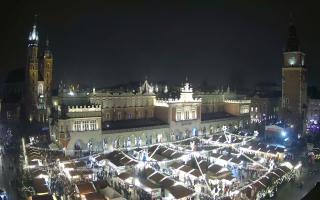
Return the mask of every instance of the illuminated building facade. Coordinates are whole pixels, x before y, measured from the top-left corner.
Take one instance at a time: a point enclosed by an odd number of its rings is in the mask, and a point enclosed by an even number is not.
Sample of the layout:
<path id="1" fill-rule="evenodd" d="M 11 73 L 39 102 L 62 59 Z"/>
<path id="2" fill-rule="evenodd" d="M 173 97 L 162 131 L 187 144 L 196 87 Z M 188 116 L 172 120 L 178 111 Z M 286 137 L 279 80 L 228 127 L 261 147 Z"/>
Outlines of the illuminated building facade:
<path id="1" fill-rule="evenodd" d="M 279 109 L 281 105 L 280 104 L 280 98 L 275 97 L 265 96 L 256 95 L 251 98 L 250 116 L 252 124 L 253 123 L 257 123 L 266 122 L 264 123 L 274 122 L 278 117 Z"/>
<path id="2" fill-rule="evenodd" d="M 236 113 L 228 113 L 223 110 L 216 112 L 201 113 L 202 103 L 202 98 L 200 93 L 194 94 L 191 85 L 187 80 L 180 89 L 180 95 L 176 97 L 164 97 L 160 93 L 158 88 L 153 86 L 146 80 L 138 89 L 131 92 L 116 92 L 104 90 L 80 91 L 71 87 L 67 89 L 61 89 L 58 97 L 53 97 L 53 103 L 56 109 L 56 113 L 51 120 L 50 125 L 51 134 L 54 140 L 58 141 L 60 147 L 69 150 L 76 150 L 109 151 L 118 148 L 127 148 L 148 145 L 163 142 L 175 141 L 194 136 L 213 132 L 222 131 L 222 127 L 225 126 L 236 128 L 242 127 L 249 123 L 249 113 L 250 101 L 244 101 L 234 99 L 232 103 L 224 100 L 218 104 L 223 104 L 223 109 L 228 108 L 232 104 L 236 104 L 237 109 L 229 109 Z M 162 92 L 167 93 L 169 89 L 165 86 Z"/>
<path id="3" fill-rule="evenodd" d="M 320 133 L 320 124 L 319 126 L 320 120 L 320 99 L 309 99 L 308 101 L 307 118 L 307 132 L 312 134 L 315 133 Z"/>

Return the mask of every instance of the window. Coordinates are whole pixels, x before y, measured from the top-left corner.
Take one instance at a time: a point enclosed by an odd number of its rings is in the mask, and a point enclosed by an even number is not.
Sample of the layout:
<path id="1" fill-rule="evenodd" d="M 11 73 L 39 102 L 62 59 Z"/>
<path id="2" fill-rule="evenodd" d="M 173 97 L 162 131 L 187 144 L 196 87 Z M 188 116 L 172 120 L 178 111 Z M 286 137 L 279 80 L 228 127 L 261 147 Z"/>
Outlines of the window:
<path id="1" fill-rule="evenodd" d="M 244 105 L 240 106 L 240 114 L 250 113 L 249 112 L 249 105 Z"/>
<path id="2" fill-rule="evenodd" d="M 152 119 L 153 115 L 153 111 L 150 111 L 150 116 Z"/>
<path id="3" fill-rule="evenodd" d="M 110 113 L 106 113 L 106 120 L 108 120 L 109 122 L 110 118 Z"/>
<path id="4" fill-rule="evenodd" d="M 258 107 L 255 107 L 255 112 L 258 112 Z"/>
<path id="5" fill-rule="evenodd" d="M 44 85 L 40 84 L 38 86 L 38 94 L 41 95 L 43 94 L 43 86 Z"/>
<path id="6" fill-rule="evenodd" d="M 253 112 L 253 107 L 251 107 L 251 112 Z"/>
<path id="7" fill-rule="evenodd" d="M 189 111 L 186 111 L 185 114 L 185 120 L 189 120 Z"/>
<path id="8" fill-rule="evenodd" d="M 85 132 L 87 130 L 89 130 L 89 121 L 84 121 L 84 128 Z"/>
<path id="9" fill-rule="evenodd" d="M 128 119 L 132 119 L 132 113 L 129 113 L 128 115 Z"/>
<path id="10" fill-rule="evenodd" d="M 121 120 L 121 112 L 118 112 L 118 120 Z"/>
<path id="11" fill-rule="evenodd" d="M 96 123 L 96 121 L 95 120 L 91 120 L 90 123 L 90 130 L 97 130 Z"/>
<path id="12" fill-rule="evenodd" d="M 181 112 L 177 112 L 176 115 L 176 120 L 179 121 L 181 120 Z"/>
<path id="13" fill-rule="evenodd" d="M 194 109 L 192 112 L 192 119 L 196 119 L 196 111 Z"/>
<path id="14" fill-rule="evenodd" d="M 74 126 L 74 131 L 81 131 L 81 122 L 79 121 L 75 121 Z"/>

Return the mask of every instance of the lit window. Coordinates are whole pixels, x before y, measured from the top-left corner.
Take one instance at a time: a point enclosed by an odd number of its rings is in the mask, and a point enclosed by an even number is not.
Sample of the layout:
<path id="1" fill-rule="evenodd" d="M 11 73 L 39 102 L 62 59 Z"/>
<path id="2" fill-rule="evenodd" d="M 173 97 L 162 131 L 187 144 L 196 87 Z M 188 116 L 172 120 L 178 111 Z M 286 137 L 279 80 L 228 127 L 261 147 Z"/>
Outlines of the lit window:
<path id="1" fill-rule="evenodd" d="M 189 120 L 189 111 L 186 111 L 185 114 L 185 120 Z"/>
<path id="2" fill-rule="evenodd" d="M 96 121 L 95 120 L 91 120 L 90 123 L 90 130 L 96 130 L 97 129 L 96 125 Z"/>
<path id="3" fill-rule="evenodd" d="M 181 112 L 177 112 L 176 119 L 178 121 L 182 120 L 181 119 Z"/>
<path id="4" fill-rule="evenodd" d="M 89 130 L 89 121 L 84 121 L 84 128 L 85 132 L 87 130 Z"/>
<path id="5" fill-rule="evenodd" d="M 255 112 L 258 112 L 258 107 L 255 107 Z"/>
<path id="6" fill-rule="evenodd" d="M 74 126 L 74 131 L 81 131 L 81 122 L 79 121 L 75 121 Z"/>
<path id="7" fill-rule="evenodd" d="M 194 109 L 192 112 L 192 119 L 196 119 L 196 111 Z"/>
<path id="8" fill-rule="evenodd" d="M 251 112 L 253 112 L 253 107 L 251 107 Z"/>

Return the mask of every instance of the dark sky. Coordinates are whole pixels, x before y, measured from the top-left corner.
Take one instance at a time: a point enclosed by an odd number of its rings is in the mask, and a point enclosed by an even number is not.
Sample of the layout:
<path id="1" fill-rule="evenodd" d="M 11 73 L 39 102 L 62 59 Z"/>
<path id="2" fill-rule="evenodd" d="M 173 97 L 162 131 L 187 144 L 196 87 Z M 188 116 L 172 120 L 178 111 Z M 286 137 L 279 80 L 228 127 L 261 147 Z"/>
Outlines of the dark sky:
<path id="1" fill-rule="evenodd" d="M 54 72 L 55 82 L 64 81 L 98 86 L 143 79 L 146 75 L 152 80 L 167 80 L 172 83 L 181 82 L 187 75 L 193 83 L 198 84 L 204 80 L 213 85 L 239 85 L 250 86 L 257 82 L 262 81 L 280 82 L 282 59 L 282 52 L 287 40 L 290 12 L 294 13 L 294 20 L 303 49 L 307 55 L 306 61 L 309 72 L 309 83 L 320 85 L 317 79 L 320 72 L 319 67 L 320 27 L 319 23 L 320 15 L 319 9 L 313 1 L 273 0 L 236 1 L 220 0 L 202 1 L 212 3 L 198 3 L 201 1 L 144 1 L 150 3 L 127 3 L 143 1 L 118 1 L 114 3 L 110 1 L 52 1 L 12 0 L 9 5 L 1 5 L 1 48 L 0 71 L 2 75 L 9 69 L 26 66 L 27 34 L 32 30 L 33 16 L 37 12 L 41 46 L 44 45 L 46 37 L 49 37 L 54 55 Z"/>

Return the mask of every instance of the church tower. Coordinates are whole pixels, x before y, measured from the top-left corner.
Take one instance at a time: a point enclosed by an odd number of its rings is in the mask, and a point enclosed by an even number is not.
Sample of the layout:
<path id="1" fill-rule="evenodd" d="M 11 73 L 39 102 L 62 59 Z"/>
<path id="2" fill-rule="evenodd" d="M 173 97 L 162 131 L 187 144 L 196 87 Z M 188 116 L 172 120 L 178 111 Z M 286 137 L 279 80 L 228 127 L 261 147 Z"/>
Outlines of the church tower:
<path id="1" fill-rule="evenodd" d="M 46 100 L 46 104 L 47 108 L 50 108 L 51 106 L 51 99 L 53 83 L 52 79 L 53 71 L 53 56 L 51 51 L 49 47 L 49 41 L 47 38 L 46 42 L 46 46 L 43 58 L 43 69 L 44 87 L 44 95 Z"/>
<path id="2" fill-rule="evenodd" d="M 296 132 L 302 134 L 303 132 L 303 126 L 306 112 L 307 100 L 307 70 L 305 64 L 305 53 L 301 51 L 301 46 L 296 32 L 296 28 L 291 21 L 289 29 L 289 37 L 287 43 L 286 48 L 283 54 L 284 64 L 282 68 L 282 102 L 283 116 L 286 121 L 290 123 L 294 126 Z"/>
<path id="3" fill-rule="evenodd" d="M 38 34 L 37 27 L 36 23 L 34 23 L 33 28 L 29 35 L 28 42 L 28 54 L 26 70 L 26 101 L 25 103 L 27 116 L 30 121 L 31 121 L 36 117 L 37 113 L 37 93 L 38 93 L 37 89 L 38 81 L 39 70 L 38 61 L 39 63 L 38 54 L 38 45 L 39 39 Z"/>

